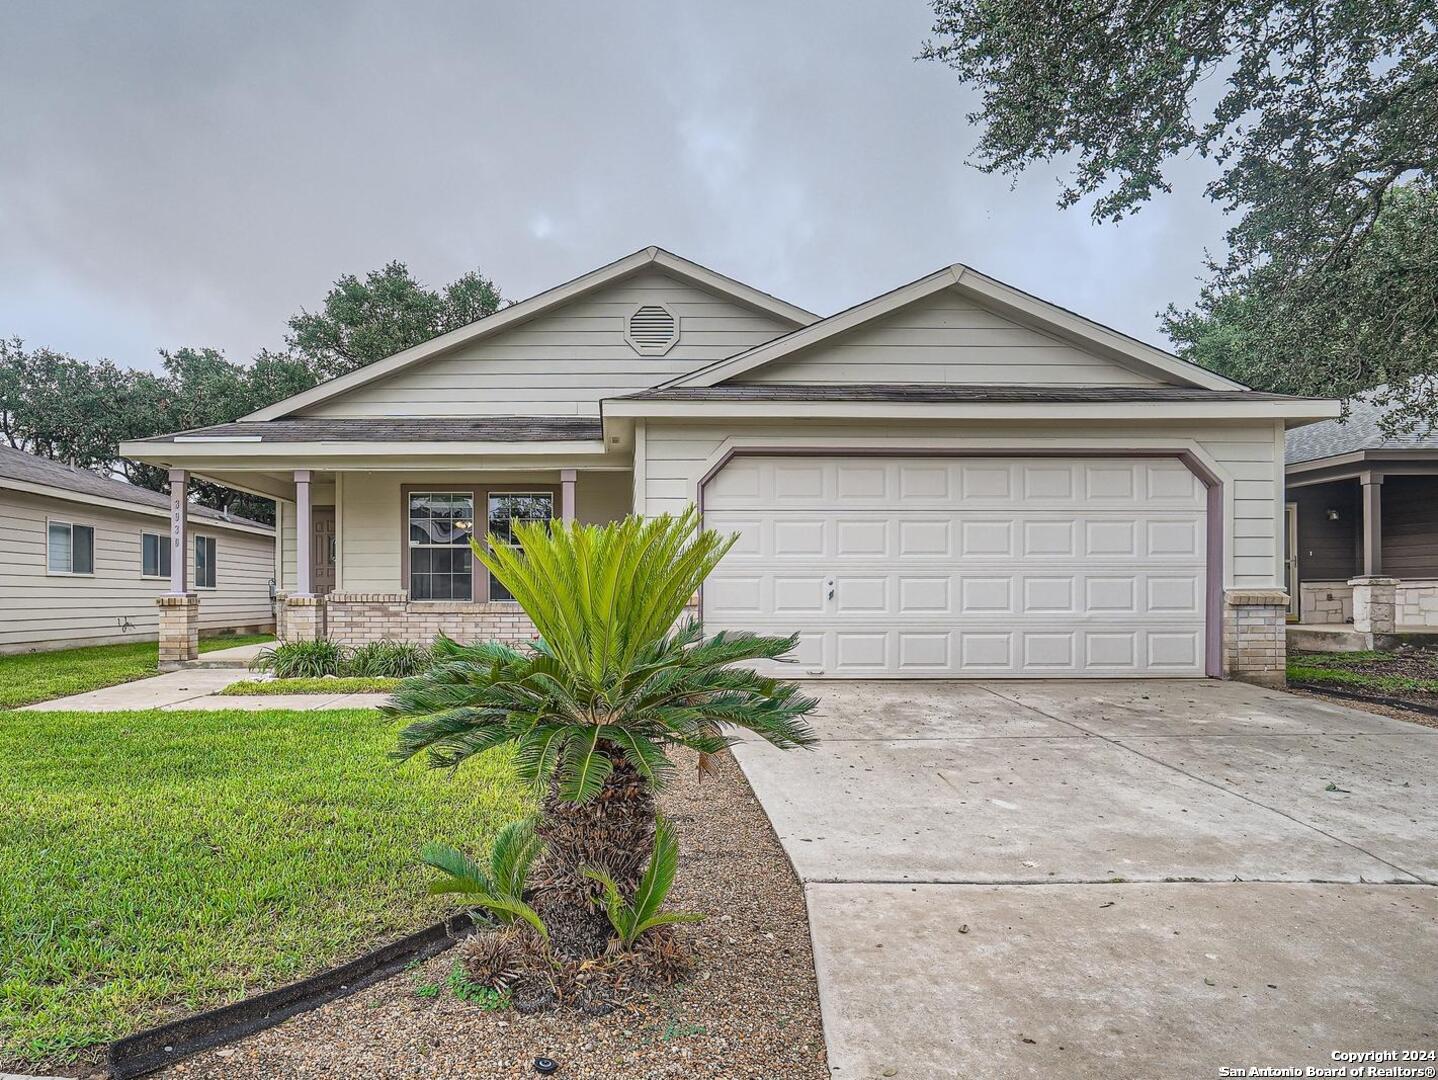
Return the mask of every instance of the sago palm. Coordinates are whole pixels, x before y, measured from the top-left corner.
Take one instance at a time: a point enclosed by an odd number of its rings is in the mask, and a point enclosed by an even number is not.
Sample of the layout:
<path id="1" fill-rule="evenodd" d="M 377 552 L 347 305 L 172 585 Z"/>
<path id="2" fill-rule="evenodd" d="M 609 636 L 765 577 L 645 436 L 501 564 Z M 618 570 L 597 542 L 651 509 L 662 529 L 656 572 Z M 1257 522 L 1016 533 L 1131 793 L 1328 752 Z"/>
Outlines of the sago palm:
<path id="1" fill-rule="evenodd" d="M 793 685 L 755 672 L 747 664 L 781 658 L 793 649 L 796 638 L 729 632 L 704 638 L 697 622 L 682 618 L 687 603 L 735 540 L 701 529 L 693 508 L 680 515 L 602 525 L 515 522 L 513 543 L 474 552 L 532 619 L 539 637 L 529 645 L 437 643 L 433 670 L 401 685 L 387 708 L 390 714 L 414 719 L 401 735 L 396 755 L 404 759 L 425 751 L 432 767 L 456 767 L 476 753 L 512 744 L 519 773 L 545 790 L 537 831 L 545 846 L 531 883 L 534 906 L 548 926 L 556 952 L 576 959 L 601 955 L 611 932 L 598 885 L 583 871 L 601 866 L 623 896 L 633 894 L 654 844 L 654 792 L 672 767 L 667 751 L 682 746 L 706 757 L 731 745 L 737 730 L 747 730 L 784 749 L 810 745 L 815 737 L 803 718 L 817 705 Z"/>

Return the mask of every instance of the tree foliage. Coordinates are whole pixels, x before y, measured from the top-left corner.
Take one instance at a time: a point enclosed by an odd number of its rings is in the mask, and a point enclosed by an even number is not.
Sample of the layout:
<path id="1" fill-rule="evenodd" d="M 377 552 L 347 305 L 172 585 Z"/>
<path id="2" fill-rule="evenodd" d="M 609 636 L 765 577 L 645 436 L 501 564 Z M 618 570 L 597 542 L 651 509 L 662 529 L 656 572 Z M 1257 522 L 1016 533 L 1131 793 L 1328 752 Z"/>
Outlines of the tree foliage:
<path id="1" fill-rule="evenodd" d="M 494 313 L 503 301 L 495 284 L 477 272 L 468 273 L 440 290 L 430 290 L 416 282 L 403 262 L 395 261 L 359 280 L 354 274 L 343 275 L 327 295 L 321 312 L 302 311 L 289 320 L 288 346 L 308 361 L 310 368 L 324 379 L 342 375 Z"/>
<path id="2" fill-rule="evenodd" d="M 324 314 L 301 313 L 290 320 L 292 351 L 261 350 L 248 365 L 231 361 L 215 348 L 191 347 L 160 351 L 160 372 L 124 368 L 106 359 L 88 362 L 44 347 L 27 349 L 21 338 L 0 339 L 0 438 L 11 447 L 161 491 L 167 482 L 163 470 L 118 457 L 119 442 L 229 422 L 311 387 L 324 378 L 350 370 L 492 312 L 500 301 L 494 285 L 474 271 L 436 292 L 413 280 L 403 264 L 394 262 L 360 282 L 352 274 L 339 278 L 326 300 Z M 197 480 L 191 488 L 199 504 L 268 522 L 274 519 L 272 502 Z"/>
<path id="3" fill-rule="evenodd" d="M 1379 406 L 1395 406 L 1383 414 L 1395 430 L 1431 420 L 1438 397 L 1438 295 L 1433 290 L 1433 268 L 1438 265 L 1438 192 L 1424 182 L 1392 190 L 1372 228 L 1352 245 L 1348 254 L 1320 273 L 1288 273 L 1284 264 L 1275 260 L 1246 273 L 1241 287 L 1205 286 L 1195 309 L 1184 312 L 1171 306 L 1163 319 L 1166 332 L 1187 358 L 1242 382 L 1281 392 L 1351 397 L 1371 387 L 1382 387 L 1370 396 Z"/>
<path id="4" fill-rule="evenodd" d="M 1212 360 L 1221 348 L 1228 370 L 1244 370 L 1258 386 L 1312 393 L 1345 392 L 1387 381 L 1411 419 L 1438 417 L 1429 381 L 1436 367 L 1433 311 L 1438 293 L 1438 264 L 1430 256 L 1381 267 L 1403 234 L 1427 229 L 1423 249 L 1431 250 L 1431 202 L 1438 157 L 1438 36 L 1431 0 L 1120 0 L 1034 5 L 1017 0 L 933 0 L 936 22 L 922 57 L 947 64 L 981 88 L 981 105 L 969 118 L 983 127 L 975 162 L 987 171 L 1015 174 L 1041 161 L 1062 159 L 1072 165 L 1058 200 L 1065 207 L 1090 198 L 1095 220 L 1116 220 L 1171 186 L 1164 169 L 1178 155 L 1199 154 L 1219 166 L 1207 194 L 1239 217 L 1227 234 L 1228 254 L 1210 263 L 1208 287 L 1194 312 L 1168 314 L 1176 340 L 1195 360 Z M 1380 304 L 1363 312 L 1357 297 Z M 1322 327 L 1320 348 L 1308 334 Z M 1232 349 L 1258 348 L 1239 358 Z"/>

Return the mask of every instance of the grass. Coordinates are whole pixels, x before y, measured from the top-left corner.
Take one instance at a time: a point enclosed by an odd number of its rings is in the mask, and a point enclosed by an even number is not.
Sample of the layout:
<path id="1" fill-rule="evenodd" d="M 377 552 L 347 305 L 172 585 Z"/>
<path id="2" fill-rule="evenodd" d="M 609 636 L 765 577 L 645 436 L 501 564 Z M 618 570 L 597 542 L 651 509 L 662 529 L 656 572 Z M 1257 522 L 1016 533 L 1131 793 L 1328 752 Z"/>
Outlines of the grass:
<path id="1" fill-rule="evenodd" d="M 339 962 L 454 911 L 454 901 L 425 894 L 429 875 L 416 859 L 423 843 L 440 840 L 480 852 L 503 824 L 530 811 L 529 797 L 501 752 L 476 759 L 457 775 L 386 760 L 398 726 L 370 710 L 318 712 L 0 713 L 0 903 L 0 1069 L 72 1062 L 94 1046 L 166 1019 L 280 985 Z"/>
<path id="2" fill-rule="evenodd" d="M 1348 653 L 1298 653 L 1290 656 L 1287 665 L 1287 676 L 1290 682 L 1332 686 L 1362 692 L 1406 695 L 1423 694 L 1438 694 L 1438 678 L 1392 674 L 1369 670 L 1355 670 L 1364 666 L 1398 659 L 1395 654 L 1381 651 L 1360 651 Z"/>
<path id="3" fill-rule="evenodd" d="M 0 656 L 0 709 L 8 709 L 132 681 L 156 674 L 158 661 L 157 642 L 151 641 Z M 198 645 L 201 652 L 272 641 L 273 635 L 231 635 L 203 638 Z"/>
<path id="4" fill-rule="evenodd" d="M 391 693 L 403 680 L 394 678 L 327 677 L 323 678 L 299 678 L 264 680 L 243 680 L 232 684 L 220 691 L 221 695 L 235 696 L 303 694 Z"/>

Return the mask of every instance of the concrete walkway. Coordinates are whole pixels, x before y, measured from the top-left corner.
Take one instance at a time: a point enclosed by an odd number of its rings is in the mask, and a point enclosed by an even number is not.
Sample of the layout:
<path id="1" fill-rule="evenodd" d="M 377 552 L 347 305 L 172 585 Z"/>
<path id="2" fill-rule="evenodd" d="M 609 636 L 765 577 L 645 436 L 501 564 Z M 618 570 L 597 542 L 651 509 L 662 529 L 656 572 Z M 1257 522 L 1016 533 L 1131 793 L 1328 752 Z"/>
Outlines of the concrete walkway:
<path id="1" fill-rule="evenodd" d="M 833 683 L 816 687 L 824 703 L 816 724 L 826 739 L 814 753 L 782 752 L 748 741 L 735 752 L 806 887 L 831 1065 L 836 1080 L 877 1077 L 1099 1077 L 1216 1076 L 1223 1065 L 1331 1066 L 1334 1049 L 1438 1048 L 1438 731 L 1292 695 L 1214 681 L 969 683 Z"/>
<path id="2" fill-rule="evenodd" d="M 385 694 L 310 694 L 222 696 L 218 693 L 232 683 L 256 677 L 245 669 L 197 667 L 160 674 L 149 678 L 26 706 L 29 710 L 102 712 L 161 709 L 170 710 L 280 710 L 303 711 L 322 709 L 374 708 L 387 699 Z"/>

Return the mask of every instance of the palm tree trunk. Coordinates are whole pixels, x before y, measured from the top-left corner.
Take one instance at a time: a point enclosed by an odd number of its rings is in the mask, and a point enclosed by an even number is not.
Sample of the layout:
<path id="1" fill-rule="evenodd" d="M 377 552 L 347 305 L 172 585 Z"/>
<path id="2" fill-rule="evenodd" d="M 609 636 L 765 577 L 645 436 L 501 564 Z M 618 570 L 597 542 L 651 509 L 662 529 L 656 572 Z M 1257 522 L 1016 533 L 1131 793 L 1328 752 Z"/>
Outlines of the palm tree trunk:
<path id="1" fill-rule="evenodd" d="M 614 766 L 597 797 L 581 806 L 560 798 L 553 782 L 543 802 L 536 831 L 547 847 L 534 875 L 534 905 L 551 933 L 551 946 L 560 957 L 573 960 L 596 958 L 606 951 L 613 932 L 602 904 L 603 888 L 583 875 L 585 866 L 609 872 L 626 896 L 635 890 L 652 849 L 655 819 L 654 799 L 648 783 L 612 744 L 600 744 Z"/>

